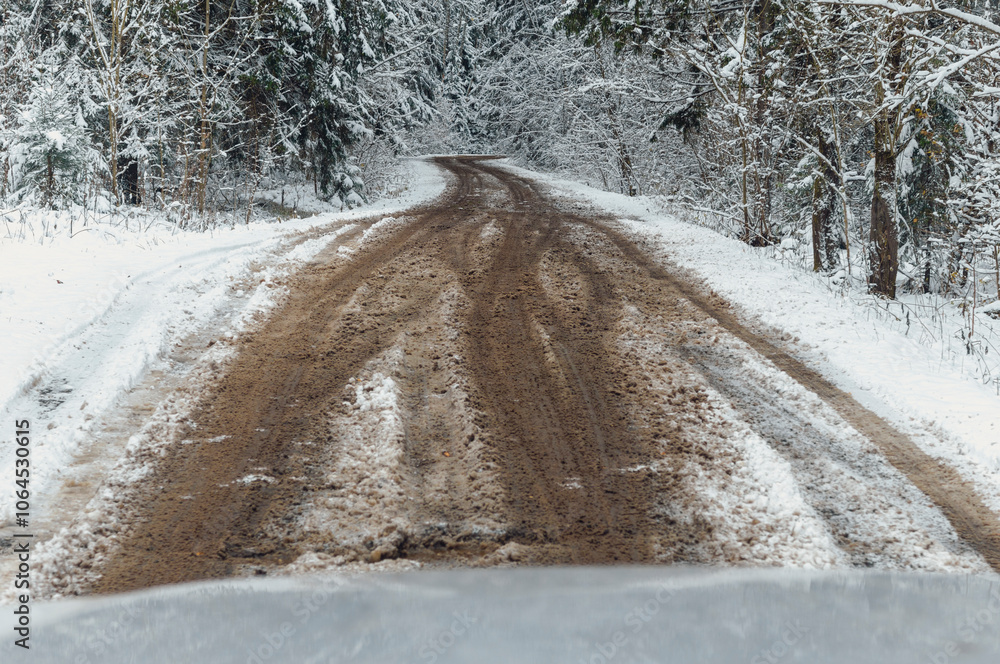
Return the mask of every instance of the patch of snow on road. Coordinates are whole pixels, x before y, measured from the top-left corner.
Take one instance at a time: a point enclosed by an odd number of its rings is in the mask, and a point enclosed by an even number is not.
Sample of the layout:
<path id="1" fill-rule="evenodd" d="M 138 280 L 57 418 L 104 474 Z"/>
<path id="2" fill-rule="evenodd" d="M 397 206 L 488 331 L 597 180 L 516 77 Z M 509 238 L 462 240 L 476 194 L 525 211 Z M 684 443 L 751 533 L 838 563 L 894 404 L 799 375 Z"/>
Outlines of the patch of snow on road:
<path id="1" fill-rule="evenodd" d="M 711 539 L 697 544 L 698 554 L 705 562 L 760 565 L 781 565 L 811 569 L 822 569 L 845 565 L 845 558 L 831 537 L 822 520 L 805 501 L 791 467 L 740 419 L 724 398 L 698 378 L 672 350 L 674 335 L 665 327 L 644 317 L 636 308 L 628 305 L 621 325 L 621 342 L 624 352 L 632 352 L 649 381 L 652 394 L 679 439 L 690 443 L 694 449 L 684 454 L 669 457 L 663 461 L 682 465 L 662 469 L 679 477 L 685 488 L 686 504 L 659 507 L 683 524 L 695 518 L 709 521 Z"/>
<path id="2" fill-rule="evenodd" d="M 347 388 L 352 399 L 342 402 L 343 413 L 335 415 L 330 421 L 330 430 L 334 438 L 330 456 L 332 466 L 325 481 L 331 490 L 307 509 L 301 528 L 307 533 L 331 533 L 344 546 L 361 548 L 365 540 L 407 530 L 407 522 L 405 518 L 408 496 L 412 495 L 405 476 L 405 433 L 399 389 L 394 379 L 378 368 L 400 362 L 398 347 L 371 362 L 359 377 L 351 379 Z"/>
<path id="3" fill-rule="evenodd" d="M 703 317 L 687 300 L 666 298 L 672 305 L 646 312 L 644 308 L 651 305 L 640 298 L 634 303 L 623 293 L 623 316 L 618 320 L 617 341 L 627 364 L 634 364 L 631 384 L 638 398 L 660 416 L 636 420 L 654 431 L 661 457 L 649 464 L 653 472 L 679 479 L 679 489 L 669 484 L 657 510 L 699 535 L 695 544 L 666 538 L 656 548 L 661 559 L 672 560 L 679 556 L 715 564 L 772 565 L 822 569 L 847 565 L 847 559 L 834 540 L 822 516 L 807 501 L 793 469 L 729 404 L 680 353 L 688 343 L 714 352 L 724 345 L 719 330 L 698 320 Z M 576 243 L 592 249 L 603 270 L 626 270 L 621 254 L 605 235 L 579 225 L 568 233 Z M 562 276 L 573 283 L 570 273 Z"/>
<path id="4" fill-rule="evenodd" d="M 736 339 L 725 333 L 725 345 L 712 347 L 710 352 L 692 348 L 688 358 L 723 395 L 742 421 L 760 435 L 789 465 L 808 504 L 826 519 L 826 524 L 854 566 L 943 572 L 987 573 L 990 566 L 961 540 L 940 510 L 860 434 L 826 403 Z"/>
<path id="5" fill-rule="evenodd" d="M 492 241 L 502 236 L 502 232 L 492 218 L 488 223 L 483 226 L 480 232 L 480 238 L 482 242 L 487 243 Z"/>
<path id="6" fill-rule="evenodd" d="M 359 241 L 359 245 L 363 246 L 371 242 L 384 237 L 412 220 L 410 217 L 395 217 L 389 216 L 383 218 L 365 230 Z"/>
<path id="7" fill-rule="evenodd" d="M 735 542 L 743 542 L 748 550 L 740 553 L 740 562 L 759 564 L 778 564 L 809 569 L 843 566 L 846 561 L 822 520 L 806 502 L 791 466 L 783 459 L 758 435 L 742 421 L 721 395 L 706 387 L 709 402 L 721 422 L 729 422 L 732 433 L 727 442 L 733 446 L 739 457 L 732 475 L 727 483 L 722 472 L 700 475 L 701 487 L 715 509 L 713 514 L 719 525 L 715 538 L 725 547 Z"/>
<path id="8" fill-rule="evenodd" d="M 218 344 L 209 350 L 202 362 L 191 371 L 187 388 L 172 394 L 157 406 L 153 414 L 140 431 L 131 436 L 122 455 L 108 472 L 96 494 L 72 522 L 49 539 L 40 543 L 33 554 L 34 589 L 38 597 L 52 599 L 79 594 L 98 578 L 95 570 L 118 551 L 121 542 L 135 525 L 133 494 L 139 483 L 151 475 L 156 464 L 169 446 L 182 443 L 190 432 L 189 415 L 197 404 L 197 396 L 206 385 L 217 378 L 220 365 L 233 355 L 229 347 Z M 0 603 L 10 602 L 13 587 L 0 591 Z"/>
<path id="9" fill-rule="evenodd" d="M 249 474 L 235 481 L 240 484 L 245 485 L 249 485 L 255 482 L 260 482 L 269 484 L 275 481 L 273 477 L 265 475 L 255 474 Z"/>
<path id="10" fill-rule="evenodd" d="M 370 360 L 346 386 L 343 401 L 327 415 L 329 436 L 318 462 L 325 477 L 298 521 L 302 541 L 318 549 L 304 554 L 289 570 L 359 569 L 355 565 L 386 564 L 386 559 L 399 557 L 401 545 L 419 546 L 424 538 L 501 532 L 497 520 L 504 499 L 490 447 L 477 423 L 481 416 L 470 407 L 464 356 L 466 351 L 460 329 L 460 314 L 469 304 L 457 284 L 445 287 L 432 306 L 441 320 L 441 326 L 427 326 L 424 320 L 401 332 L 392 347 Z M 347 306 L 348 312 L 367 309 L 358 292 Z M 455 519 L 426 523 L 427 511 Z M 456 483 L 463 485 L 461 504 L 456 511 Z M 441 268 L 428 264 L 421 269 L 433 271 Z"/>

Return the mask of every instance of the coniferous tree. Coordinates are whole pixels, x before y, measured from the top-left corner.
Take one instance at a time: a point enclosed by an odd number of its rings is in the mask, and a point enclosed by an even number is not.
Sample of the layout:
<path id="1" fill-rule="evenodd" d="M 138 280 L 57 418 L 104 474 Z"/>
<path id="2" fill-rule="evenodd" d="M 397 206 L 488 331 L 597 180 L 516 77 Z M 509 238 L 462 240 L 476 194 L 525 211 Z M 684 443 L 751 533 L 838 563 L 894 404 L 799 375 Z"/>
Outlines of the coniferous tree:
<path id="1" fill-rule="evenodd" d="M 14 199 L 47 208 L 60 208 L 83 201 L 86 193 L 87 168 L 93 158 L 78 97 L 66 82 L 67 75 L 61 70 L 58 53 L 50 53 L 42 58 L 27 101 L 19 110 L 18 122 L 8 142 L 11 165 Z"/>

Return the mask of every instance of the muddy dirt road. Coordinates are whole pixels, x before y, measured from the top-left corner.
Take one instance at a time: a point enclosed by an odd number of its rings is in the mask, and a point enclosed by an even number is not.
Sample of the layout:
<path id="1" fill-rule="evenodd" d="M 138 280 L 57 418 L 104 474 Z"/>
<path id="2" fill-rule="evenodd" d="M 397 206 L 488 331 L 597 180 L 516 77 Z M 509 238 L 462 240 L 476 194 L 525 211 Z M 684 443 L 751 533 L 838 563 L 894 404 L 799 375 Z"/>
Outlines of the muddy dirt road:
<path id="1" fill-rule="evenodd" d="M 946 571 L 1000 569 L 1000 539 L 995 518 L 955 474 L 925 456 L 904 437 L 772 343 L 742 326 L 724 303 L 665 268 L 610 219 L 548 196 L 543 188 L 484 159 L 441 158 L 454 181 L 442 202 L 358 229 L 345 246 L 332 247 L 291 278 L 289 300 L 265 323 L 239 340 L 239 353 L 206 387 L 195 408 L 172 433 L 152 472 L 127 497 L 127 518 L 113 527 L 107 556 L 96 562 L 76 592 L 111 592 L 211 577 L 412 564 L 451 565 L 673 563 L 879 567 Z"/>

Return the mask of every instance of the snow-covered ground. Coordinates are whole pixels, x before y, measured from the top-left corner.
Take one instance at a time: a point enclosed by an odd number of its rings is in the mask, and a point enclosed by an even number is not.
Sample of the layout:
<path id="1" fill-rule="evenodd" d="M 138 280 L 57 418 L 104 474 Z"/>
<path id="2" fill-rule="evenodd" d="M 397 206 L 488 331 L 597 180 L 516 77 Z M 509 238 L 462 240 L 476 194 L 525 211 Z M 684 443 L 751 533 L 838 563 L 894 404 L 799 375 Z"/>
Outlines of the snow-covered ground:
<path id="1" fill-rule="evenodd" d="M 708 229 L 657 211 L 656 202 L 644 197 L 630 198 L 499 162 L 512 171 L 547 184 L 554 195 L 592 205 L 620 218 L 627 228 L 660 244 L 663 258 L 702 279 L 705 284 L 737 307 L 745 320 L 755 321 L 779 343 L 784 339 L 787 349 L 853 396 L 865 406 L 909 434 L 925 452 L 952 465 L 978 489 L 984 502 L 1000 515 L 1000 397 L 994 384 L 982 381 L 973 360 L 967 359 L 950 332 L 963 329 L 962 313 L 955 307 L 937 307 L 933 321 L 907 315 L 907 308 L 880 303 L 857 292 L 831 287 L 829 279 L 803 270 L 796 261 L 783 260 L 780 250 L 753 248 Z M 995 323 L 982 314 L 976 324 L 983 328 Z M 931 335 L 925 325 L 936 328 L 940 332 Z"/>
<path id="2" fill-rule="evenodd" d="M 5 428 L 0 435 L 0 468 L 14 468 L 14 419 L 31 422 L 31 475 L 32 517 L 44 512 L 46 498 L 59 484 L 58 480 L 93 426 L 177 343 L 211 324 L 217 336 L 233 335 L 277 302 L 283 292 L 282 277 L 354 227 L 353 220 L 395 213 L 436 197 L 445 189 L 445 176 L 427 161 L 406 161 L 408 183 L 398 195 L 353 210 L 276 223 L 238 225 L 206 233 L 185 232 L 163 225 L 133 228 L 96 226 L 70 236 L 67 228 L 24 233 L 9 225 L 0 242 L 0 420 Z M 7 498 L 0 502 L 0 530 L 12 525 L 14 505 Z"/>

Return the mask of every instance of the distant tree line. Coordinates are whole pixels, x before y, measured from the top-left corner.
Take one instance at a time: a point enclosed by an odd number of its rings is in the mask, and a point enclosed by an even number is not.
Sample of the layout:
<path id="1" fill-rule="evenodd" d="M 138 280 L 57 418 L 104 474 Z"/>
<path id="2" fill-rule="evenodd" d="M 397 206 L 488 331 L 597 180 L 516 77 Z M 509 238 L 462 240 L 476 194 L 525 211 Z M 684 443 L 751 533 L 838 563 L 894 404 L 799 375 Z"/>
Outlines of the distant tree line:
<path id="1" fill-rule="evenodd" d="M 911 292 L 966 293 L 988 290 L 1000 298 L 1000 105 L 1000 28 L 996 3 L 974 0 L 952 2 L 861 0 L 497 0 L 482 15 L 473 59 L 470 107 L 453 113 L 478 132 L 469 138 L 512 153 L 537 166 L 582 174 L 612 191 L 667 194 L 678 206 L 720 215 L 740 240 L 761 247 L 792 238 L 811 244 L 814 269 L 832 274 L 862 262 L 871 292 L 893 299 L 899 286 Z"/>
<path id="2" fill-rule="evenodd" d="M 180 207 L 192 218 L 248 198 L 265 181 L 307 179 L 322 196 L 349 204 L 366 195 L 361 168 L 373 150 L 389 153 L 458 150 L 502 151 L 542 169 L 568 172 L 621 194 L 660 194 L 679 208 L 712 215 L 745 243 L 762 247 L 792 238 L 811 245 L 813 267 L 832 276 L 862 264 L 871 292 L 893 299 L 899 287 L 912 292 L 964 293 L 989 288 L 1000 298 L 1000 67 L 1000 19 L 993 1 L 863 0 L 7 0 L 0 10 L 0 197 L 7 205 Z"/>
<path id="3" fill-rule="evenodd" d="M 350 159 L 352 147 L 374 139 L 395 147 L 405 129 L 431 119 L 436 65 L 425 46 L 437 29 L 430 4 L 395 0 L 6 0 L 0 10 L 0 195 L 9 202 L 54 207 L 90 203 L 114 205 L 181 205 L 198 215 L 246 196 L 264 177 L 308 177 L 322 196 L 348 202 L 364 195 L 362 178 Z"/>

